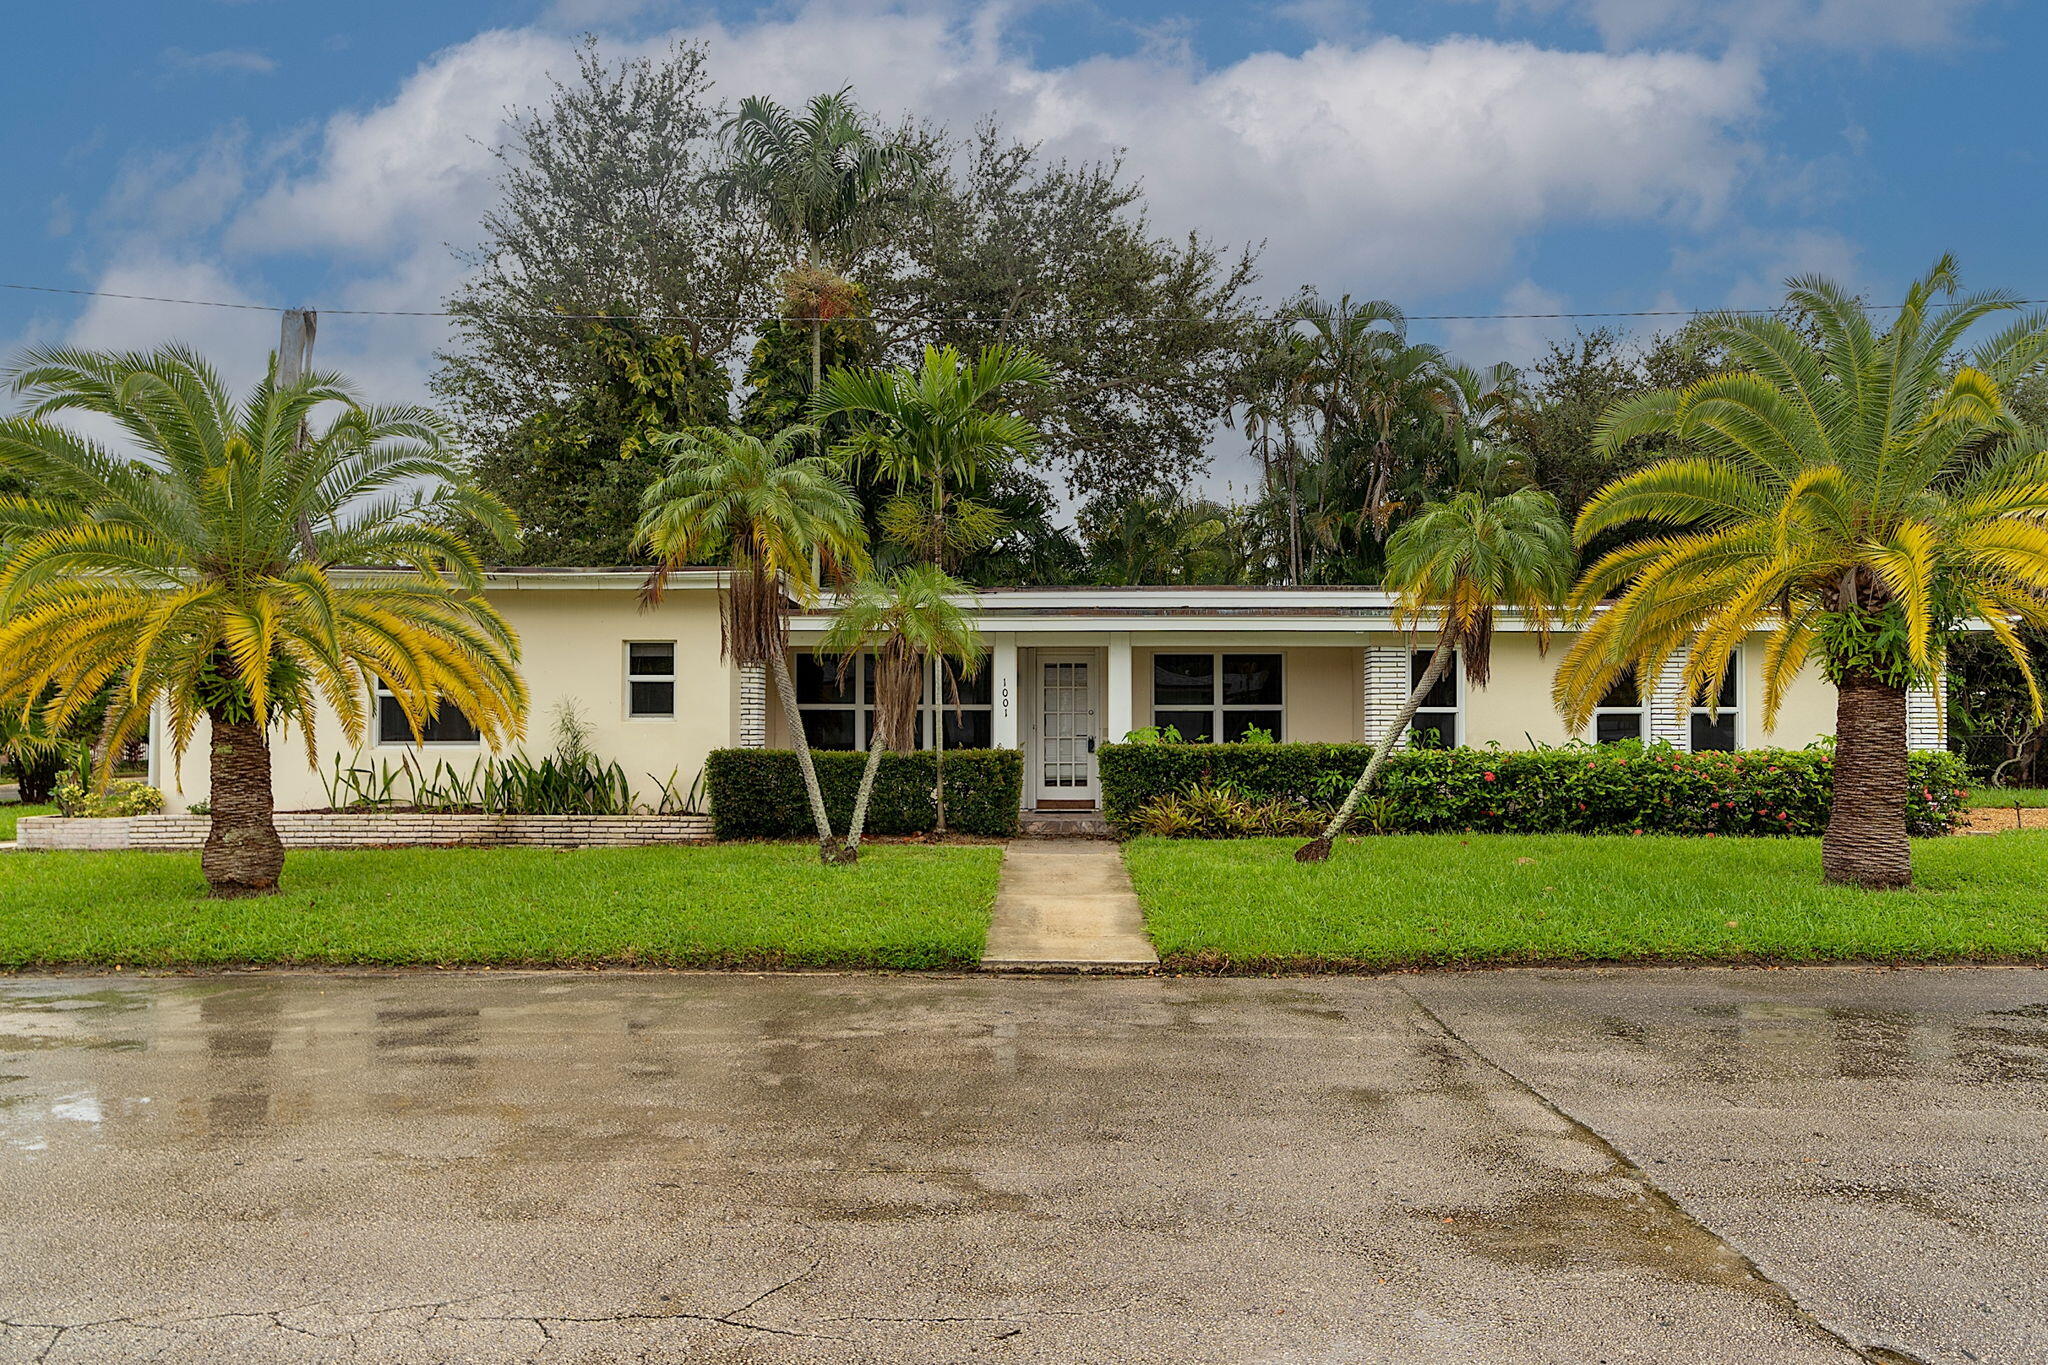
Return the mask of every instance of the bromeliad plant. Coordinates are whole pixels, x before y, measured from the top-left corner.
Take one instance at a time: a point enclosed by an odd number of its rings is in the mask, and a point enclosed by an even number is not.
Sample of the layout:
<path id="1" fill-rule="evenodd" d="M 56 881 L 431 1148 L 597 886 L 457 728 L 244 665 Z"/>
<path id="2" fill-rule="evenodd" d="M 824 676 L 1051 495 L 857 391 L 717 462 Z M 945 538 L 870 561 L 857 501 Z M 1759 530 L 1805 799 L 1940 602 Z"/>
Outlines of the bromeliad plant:
<path id="1" fill-rule="evenodd" d="M 1691 695 L 1716 697 L 1732 651 L 1753 631 L 1770 632 L 1762 663 L 1764 720 L 1769 724 L 1793 679 L 1813 656 L 1838 690 L 1833 804 L 1822 843 L 1826 879 L 1873 888 L 1907 886 L 1912 872 L 1904 804 L 1907 787 L 1906 690 L 1935 680 L 1945 639 L 1965 619 L 1981 620 L 2019 668 L 2039 716 L 2042 696 L 2017 625 L 2048 625 L 2048 454 L 2004 401 L 2010 386 L 2048 361 L 2048 314 L 2027 313 L 1965 352 L 1965 337 L 1978 323 L 2021 306 L 2002 292 L 1958 296 L 1955 263 L 1946 257 L 1911 287 L 1890 325 L 1881 331 L 1858 300 L 1824 278 L 1792 280 L 1787 301 L 1803 327 L 1777 317 L 1720 317 L 1705 322 L 1701 334 L 1728 354 L 1734 371 L 1622 404 L 1605 415 L 1597 440 L 1610 453 L 1643 435 L 1676 435 L 1692 449 L 1614 482 L 1584 507 L 1575 530 L 1581 546 L 1607 530 L 1646 523 L 1654 532 L 1603 556 L 1580 578 L 1573 605 L 1590 622 L 1561 663 L 1554 690 L 1568 721 L 1582 726 L 1609 687 L 1629 669 L 1647 678 L 1681 655 Z"/>
<path id="2" fill-rule="evenodd" d="M 324 702 L 352 744 L 364 736 L 372 678 L 385 683 L 417 731 L 443 704 L 459 707 L 491 744 L 522 732 L 527 697 L 513 631 L 484 599 L 479 551 L 452 526 L 469 523 L 502 540 L 514 531 L 509 511 L 472 485 L 442 448 L 440 423 L 424 408 L 369 406 L 332 373 L 280 384 L 273 373 L 237 404 L 216 372 L 191 349 L 172 345 L 145 354 L 35 349 L 9 375 L 24 411 L 0 423 L 0 467 L 24 481 L 29 492 L 0 502 L 0 706 L 35 704 L 46 727 L 60 731 L 107 692 L 99 778 L 163 702 L 172 746 L 182 754 L 203 720 L 210 723 L 211 822 L 201 866 L 215 896 L 274 891 L 285 859 L 272 817 L 271 734 L 297 727 L 315 760 L 314 710 Z M 119 452 L 54 422 L 69 413 L 100 416 L 122 431 L 129 449 Z M 337 566 L 382 566 L 372 574 L 340 573 Z M 312 418 L 326 404 L 339 410 L 322 426 Z"/>

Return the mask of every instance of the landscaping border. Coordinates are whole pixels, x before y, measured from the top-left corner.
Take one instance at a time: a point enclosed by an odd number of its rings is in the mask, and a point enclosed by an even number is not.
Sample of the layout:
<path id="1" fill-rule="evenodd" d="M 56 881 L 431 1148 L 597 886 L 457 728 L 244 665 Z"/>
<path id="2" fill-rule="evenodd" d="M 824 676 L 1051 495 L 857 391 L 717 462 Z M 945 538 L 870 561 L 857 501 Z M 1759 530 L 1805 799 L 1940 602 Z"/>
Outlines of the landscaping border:
<path id="1" fill-rule="evenodd" d="M 708 843 L 712 840 L 711 819 L 705 814 L 646 814 L 601 816 L 367 812 L 281 812 L 274 816 L 279 835 L 287 848 L 344 848 L 418 846 L 469 846 L 608 847 Z M 162 815 L 104 818 L 72 818 L 53 815 L 21 818 L 17 826 L 18 847 L 25 851 L 102 850 L 190 851 L 202 848 L 211 824 L 207 815 Z"/>

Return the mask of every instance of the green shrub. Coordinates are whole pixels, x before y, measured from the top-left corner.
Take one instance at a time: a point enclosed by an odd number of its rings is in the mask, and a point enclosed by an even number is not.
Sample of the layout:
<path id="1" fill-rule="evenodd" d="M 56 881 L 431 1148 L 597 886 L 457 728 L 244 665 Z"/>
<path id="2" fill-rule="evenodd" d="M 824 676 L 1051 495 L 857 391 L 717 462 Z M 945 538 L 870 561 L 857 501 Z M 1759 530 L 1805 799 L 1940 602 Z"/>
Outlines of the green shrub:
<path id="1" fill-rule="evenodd" d="M 724 749 L 712 752 L 705 773 L 715 835 L 721 839 L 805 837 L 813 832 L 813 822 L 795 752 L 783 750 Z M 1021 802 L 1022 760 L 1018 750 L 948 750 L 943 757 L 948 830 L 997 838 L 1015 834 Z M 867 833 L 902 836 L 935 829 L 937 756 L 929 751 L 883 755 L 868 810 Z M 865 761 L 863 753 L 814 752 L 813 756 L 835 831 L 845 831 Z"/>
<path id="2" fill-rule="evenodd" d="M 143 782 L 131 781 L 113 781 L 102 794 L 89 791 L 75 774 L 68 774 L 58 780 L 55 789 L 55 801 L 62 816 L 78 818 L 111 818 L 160 813 L 164 809 L 165 799 L 161 791 Z"/>
<path id="3" fill-rule="evenodd" d="M 1645 833 L 1712 835 L 1816 835 L 1825 826 L 1831 798 L 1831 754 L 1825 749 L 1689 753 L 1662 746 L 1576 746 L 1526 751 L 1457 749 L 1403 751 L 1390 756 L 1369 799 L 1374 806 L 1353 819 L 1354 832 Z M 1369 758 L 1371 746 L 1301 743 L 1222 745 L 1148 743 L 1104 746 L 1098 755 L 1106 815 L 1125 833 L 1168 833 L 1175 824 L 1209 828 L 1233 822 L 1213 812 L 1213 793 L 1222 792 L 1251 807 L 1282 801 L 1298 810 L 1333 811 Z M 1917 835 L 1945 834 L 1959 818 L 1967 798 L 1962 761 L 1947 753 L 1917 752 L 1909 757 L 1908 828 Z"/>

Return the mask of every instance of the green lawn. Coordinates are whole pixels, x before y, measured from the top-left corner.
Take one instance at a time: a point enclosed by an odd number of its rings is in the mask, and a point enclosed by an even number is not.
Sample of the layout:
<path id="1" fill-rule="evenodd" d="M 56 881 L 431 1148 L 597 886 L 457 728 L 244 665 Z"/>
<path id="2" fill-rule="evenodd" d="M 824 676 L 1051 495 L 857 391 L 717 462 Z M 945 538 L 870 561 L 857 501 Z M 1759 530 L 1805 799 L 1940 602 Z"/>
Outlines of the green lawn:
<path id="1" fill-rule="evenodd" d="M 2048 788 L 2028 787 L 1980 787 L 1971 787 L 1968 803 L 1971 807 L 1993 807 L 2009 809 L 2016 803 L 2027 808 L 2048 807 Z"/>
<path id="2" fill-rule="evenodd" d="M 7 802 L 0 804 L 0 843 L 16 839 L 16 822 L 23 817 L 53 814 L 56 808 L 52 805 L 41 805 Z"/>
<path id="3" fill-rule="evenodd" d="M 1873 894 L 1821 885 L 1818 840 L 1448 835 L 1391 836 L 1343 842 L 1330 864 L 1305 866 L 1291 861 L 1295 840 L 1192 841 L 1142 838 L 1125 853 L 1156 945 L 1167 965 L 1204 971 L 1367 970 L 1413 966 L 1528 962 L 1826 960 L 1944 961 L 2037 958 L 2048 953 L 2048 832 L 1915 841 L 1916 890 Z"/>
<path id="4" fill-rule="evenodd" d="M 694 848 L 294 851 L 288 855 L 281 895 L 233 901 L 207 901 L 196 855 L 135 853 L 13 853 L 0 856 L 0 969 L 72 965 L 174 966 L 241 963 L 518 965 L 609 964 L 739 967 L 967 968 L 979 960 L 1000 866 L 1000 848 L 870 845 L 855 869 L 822 869 L 808 846 L 762 844 Z"/>

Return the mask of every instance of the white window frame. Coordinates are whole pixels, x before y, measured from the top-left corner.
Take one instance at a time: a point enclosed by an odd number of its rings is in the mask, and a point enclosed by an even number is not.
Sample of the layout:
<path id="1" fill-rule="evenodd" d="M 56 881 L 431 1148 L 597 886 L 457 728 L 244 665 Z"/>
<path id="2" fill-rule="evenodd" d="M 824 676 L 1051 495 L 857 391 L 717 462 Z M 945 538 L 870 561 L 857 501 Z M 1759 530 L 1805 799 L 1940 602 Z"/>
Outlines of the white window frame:
<path id="1" fill-rule="evenodd" d="M 1150 709 L 1152 727 L 1159 728 L 1161 712 L 1210 712 L 1210 743 L 1229 743 L 1224 737 L 1224 715 L 1226 711 L 1271 713 L 1278 724 L 1259 727 L 1271 731 L 1279 741 L 1287 737 L 1286 714 L 1289 669 L 1285 649 L 1243 647 L 1224 650 L 1161 648 L 1153 650 L 1151 657 L 1181 655 L 1208 655 L 1211 660 L 1211 700 L 1209 704 L 1179 704 L 1161 705 L 1157 700 L 1157 680 L 1155 674 Z M 1229 704 L 1223 698 L 1224 676 L 1223 660 L 1229 656 L 1254 656 L 1269 655 L 1278 659 L 1281 700 L 1277 703 Z"/>
<path id="2" fill-rule="evenodd" d="M 1730 651 L 1730 659 L 1734 672 L 1734 700 L 1730 705 L 1720 708 L 1719 715 L 1731 720 L 1732 752 L 1739 752 L 1744 748 L 1742 721 L 1746 709 L 1747 671 L 1742 649 L 1738 647 Z M 1715 750 L 1695 750 L 1693 743 L 1692 725 L 1695 717 L 1712 717 L 1714 713 L 1711 707 L 1696 701 L 1687 714 L 1686 740 L 1688 751 L 1711 752 Z"/>
<path id="3" fill-rule="evenodd" d="M 1641 742 L 1649 740 L 1651 708 L 1641 675 L 1638 671 L 1635 676 L 1637 699 L 1635 706 L 1609 706 L 1604 704 L 1594 707 L 1591 736 L 1594 745 L 1622 741 L 1602 741 L 1599 737 L 1599 719 L 1604 716 L 1632 716 L 1637 722 L 1636 741 Z"/>
<path id="4" fill-rule="evenodd" d="M 1455 732 L 1450 743 L 1441 747 L 1448 748 L 1463 747 L 1468 737 L 1466 711 L 1467 693 L 1464 672 L 1453 650 L 1454 657 L 1447 675 L 1452 682 L 1456 704 L 1452 711 Z M 1404 747 L 1415 748 L 1414 740 L 1421 717 L 1426 713 L 1432 715 L 1442 714 L 1443 708 L 1421 707 L 1411 719 L 1402 740 Z M 1434 655 L 1435 647 L 1427 649 L 1411 649 L 1409 659 L 1410 665 L 1408 685 L 1411 693 L 1417 681 L 1415 673 L 1415 659 L 1423 655 Z"/>
<path id="5" fill-rule="evenodd" d="M 482 747 L 481 734 L 470 740 L 416 740 L 409 738 L 399 741 L 388 741 L 383 738 L 383 707 L 387 698 L 396 706 L 396 697 L 382 678 L 373 676 L 371 698 L 372 712 L 371 747 L 385 749 L 422 749 L 476 750 Z M 472 719 L 472 729 L 478 729 Z"/>
<path id="6" fill-rule="evenodd" d="M 679 673 L 680 652 L 676 640 L 640 639 L 623 641 L 621 658 L 623 674 L 622 697 L 623 714 L 628 721 L 658 723 L 675 721 L 680 713 L 680 696 Z M 633 688 L 635 683 L 658 683 L 667 682 L 670 687 L 670 709 L 666 712 L 638 712 L 634 709 Z M 651 646 L 668 646 L 670 653 L 670 671 L 666 674 L 636 674 L 632 669 L 634 647 Z"/>
<path id="7" fill-rule="evenodd" d="M 865 753 L 872 742 L 874 705 L 869 692 L 870 669 L 864 665 L 854 671 L 850 680 L 852 696 L 848 701 L 828 703 L 798 703 L 799 713 L 810 712 L 854 711 L 855 752 Z M 937 718 L 940 713 L 953 711 L 941 678 L 938 660 L 927 660 L 923 695 L 918 707 L 917 748 L 923 750 L 933 749 L 940 731 Z M 993 689 L 987 702 L 962 701 L 959 708 L 962 713 L 984 712 L 990 715 L 990 735 L 993 743 L 994 698 Z M 822 651 L 806 649 L 797 652 L 815 658 L 823 657 Z M 984 677 L 993 662 L 985 658 L 983 663 Z"/>

